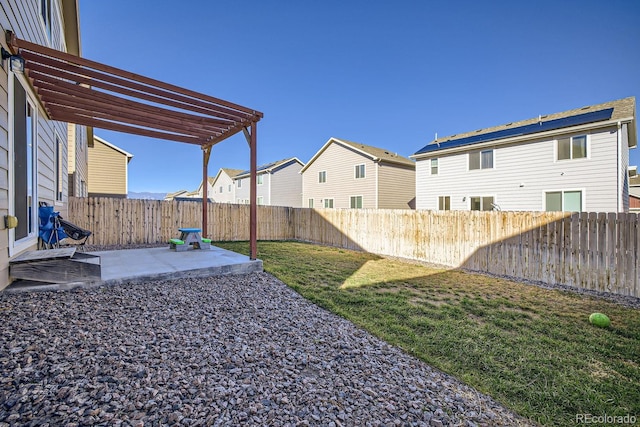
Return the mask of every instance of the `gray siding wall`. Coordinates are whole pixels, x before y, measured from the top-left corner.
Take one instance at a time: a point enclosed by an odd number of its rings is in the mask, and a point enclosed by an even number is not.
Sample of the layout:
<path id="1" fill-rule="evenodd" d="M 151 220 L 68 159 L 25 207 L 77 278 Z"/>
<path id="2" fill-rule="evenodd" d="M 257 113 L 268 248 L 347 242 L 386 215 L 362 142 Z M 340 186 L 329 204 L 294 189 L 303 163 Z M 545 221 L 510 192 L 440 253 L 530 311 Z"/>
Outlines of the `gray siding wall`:
<path id="1" fill-rule="evenodd" d="M 270 175 L 271 190 L 270 199 L 270 204 L 276 206 L 302 207 L 302 175 L 299 173 L 303 166 L 295 161 L 284 168 L 277 170 Z"/>
<path id="2" fill-rule="evenodd" d="M 47 121 L 44 113 L 36 102 L 38 111 L 37 124 L 37 202 L 43 201 L 56 206 L 56 211 L 60 211 L 64 217 L 67 213 L 67 190 L 68 186 L 67 167 L 67 128 L 65 123 Z M 0 0 L 0 30 L 4 31 L 9 30 L 13 31 L 17 37 L 60 50 L 66 50 L 63 35 L 61 12 L 61 6 L 58 0 L 52 1 L 52 37 L 49 39 L 39 12 L 39 1 L 29 1 Z M 0 68 L 0 216 L 8 215 L 12 196 L 9 181 L 12 163 L 9 159 L 11 155 L 9 128 L 9 124 L 12 119 L 9 115 L 9 105 L 13 100 L 9 91 L 9 70 L 7 64 L 4 68 Z M 4 222 L 0 226 L 0 290 L 9 284 L 8 267 L 8 253 L 15 254 L 26 249 L 36 249 L 37 237 L 25 239 L 16 247 L 10 240 L 10 231 L 4 228 Z M 56 203 L 54 189 L 55 175 L 54 168 L 55 138 L 56 134 L 63 144 L 63 174 L 63 201 Z M 31 99 L 36 99 L 27 82 L 20 76 L 23 86 Z M 8 48 L 3 39 L 2 46 Z"/>
<path id="3" fill-rule="evenodd" d="M 415 207 L 415 167 L 404 166 L 382 163 L 379 164 L 378 189 L 378 208 L 383 209 L 410 209 Z"/>
<path id="4" fill-rule="evenodd" d="M 235 195 L 235 203 L 249 203 L 250 191 L 250 177 L 247 177 L 239 179 L 235 179 L 233 183 L 235 188 L 234 187 Z M 238 181 L 241 181 L 241 187 L 238 187 Z"/>
<path id="5" fill-rule="evenodd" d="M 363 208 L 377 208 L 376 191 L 376 164 L 370 159 L 361 154 L 336 143 L 331 143 L 302 174 L 303 188 L 302 206 L 308 208 L 308 199 L 313 198 L 315 208 L 323 208 L 323 200 L 327 198 L 334 198 L 334 208 L 350 208 L 350 196 L 363 196 Z M 365 178 L 355 179 L 355 165 L 365 164 Z M 319 171 L 326 171 L 326 183 L 318 183 Z"/>
<path id="6" fill-rule="evenodd" d="M 468 152 L 439 156 L 439 174 L 430 175 L 430 158 L 421 159 L 416 162 L 416 208 L 421 209 L 438 209 L 438 196 L 451 196 L 451 210 L 470 210 L 470 196 L 493 196 L 502 210 L 514 210 L 543 211 L 545 207 L 545 191 L 580 190 L 583 195 L 583 211 L 613 212 L 617 211 L 617 184 L 618 178 L 617 155 L 617 134 L 615 126 L 588 132 L 588 158 L 556 161 L 556 139 L 539 139 L 507 146 L 494 147 L 494 169 L 468 171 Z M 586 134 L 581 133 L 568 133 L 559 137 Z"/>

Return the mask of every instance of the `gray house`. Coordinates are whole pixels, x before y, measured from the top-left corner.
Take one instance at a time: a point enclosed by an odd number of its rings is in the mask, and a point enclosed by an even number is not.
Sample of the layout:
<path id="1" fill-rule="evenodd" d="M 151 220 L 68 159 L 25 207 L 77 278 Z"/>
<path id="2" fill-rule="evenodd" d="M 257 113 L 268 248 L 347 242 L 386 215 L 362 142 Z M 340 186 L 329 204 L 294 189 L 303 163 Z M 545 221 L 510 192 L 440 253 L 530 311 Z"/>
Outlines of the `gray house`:
<path id="1" fill-rule="evenodd" d="M 437 139 L 410 156 L 416 160 L 416 208 L 421 209 L 444 210 L 493 210 L 625 212 L 629 210 L 629 150 L 637 145 L 635 114 L 635 97 L 618 100 L 478 130 Z"/>
<path id="2" fill-rule="evenodd" d="M 277 161 L 257 167 L 257 203 L 261 205 L 301 207 L 301 203 L 302 179 L 299 172 L 304 165 L 299 159 L 294 157 Z M 235 187 L 235 193 L 236 203 L 249 203 L 250 191 L 250 172 L 246 170 L 234 176 L 233 180 Z"/>

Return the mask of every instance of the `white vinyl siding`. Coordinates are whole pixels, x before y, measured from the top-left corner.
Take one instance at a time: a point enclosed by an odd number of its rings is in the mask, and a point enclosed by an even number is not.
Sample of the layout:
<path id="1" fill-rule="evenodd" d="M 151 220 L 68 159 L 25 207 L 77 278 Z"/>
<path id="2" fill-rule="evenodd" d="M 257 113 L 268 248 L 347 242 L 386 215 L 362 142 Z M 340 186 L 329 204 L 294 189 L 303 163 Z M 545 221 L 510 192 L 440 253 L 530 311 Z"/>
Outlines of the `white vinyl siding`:
<path id="1" fill-rule="evenodd" d="M 589 157 L 575 161 L 556 161 L 556 138 L 539 139 L 494 148 L 494 170 L 465 172 L 468 168 L 468 152 L 445 155 L 438 153 L 439 174 L 434 176 L 430 172 L 431 167 L 430 158 L 420 159 L 416 162 L 417 187 L 416 192 L 416 208 L 421 209 L 438 209 L 438 199 L 443 188 L 451 195 L 451 210 L 469 210 L 469 197 L 480 195 L 495 195 L 497 202 L 502 210 L 545 211 L 543 192 L 555 189 L 585 189 L 583 210 L 593 212 L 617 212 L 618 175 L 616 139 L 616 127 L 610 127 L 588 132 Z M 578 134 L 568 134 L 565 136 L 585 135 L 584 131 Z"/>

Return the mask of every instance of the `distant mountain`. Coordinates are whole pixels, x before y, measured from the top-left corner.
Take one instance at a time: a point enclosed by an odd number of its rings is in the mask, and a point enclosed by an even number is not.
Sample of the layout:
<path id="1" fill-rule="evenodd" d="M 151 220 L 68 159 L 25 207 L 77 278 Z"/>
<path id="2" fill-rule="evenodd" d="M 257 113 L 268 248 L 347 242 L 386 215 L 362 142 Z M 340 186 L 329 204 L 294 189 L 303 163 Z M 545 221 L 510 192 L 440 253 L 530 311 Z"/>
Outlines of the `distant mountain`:
<path id="1" fill-rule="evenodd" d="M 142 192 L 128 192 L 128 198 L 131 199 L 144 199 L 159 200 L 163 200 L 167 193 L 162 193 Z"/>

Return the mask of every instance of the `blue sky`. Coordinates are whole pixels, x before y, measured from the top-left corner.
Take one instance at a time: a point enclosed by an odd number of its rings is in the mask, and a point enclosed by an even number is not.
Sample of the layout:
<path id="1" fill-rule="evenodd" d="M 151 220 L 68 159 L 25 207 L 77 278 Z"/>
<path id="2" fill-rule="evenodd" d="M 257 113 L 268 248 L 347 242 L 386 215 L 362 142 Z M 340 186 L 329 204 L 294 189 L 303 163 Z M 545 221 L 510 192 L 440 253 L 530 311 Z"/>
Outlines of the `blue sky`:
<path id="1" fill-rule="evenodd" d="M 164 0 L 79 0 L 83 56 L 262 111 L 265 117 L 258 123 L 258 164 L 295 156 L 306 163 L 331 136 L 392 150 L 407 157 L 438 136 L 446 136 L 631 96 L 640 100 L 640 0 L 493 1 L 359 0 L 248 0 L 242 1 L 184 0 L 180 2 Z M 96 129 L 96 134 L 134 155 L 129 165 L 129 191 L 161 192 L 196 189 L 202 180 L 202 151 L 196 146 Z M 208 174 L 213 177 L 220 167 L 249 168 L 249 149 L 242 133 L 213 147 Z M 632 164 L 640 165 L 640 149 L 631 150 Z"/>

